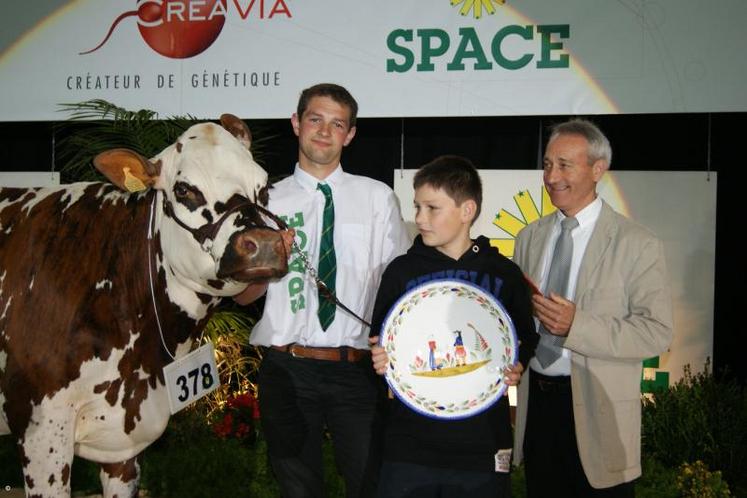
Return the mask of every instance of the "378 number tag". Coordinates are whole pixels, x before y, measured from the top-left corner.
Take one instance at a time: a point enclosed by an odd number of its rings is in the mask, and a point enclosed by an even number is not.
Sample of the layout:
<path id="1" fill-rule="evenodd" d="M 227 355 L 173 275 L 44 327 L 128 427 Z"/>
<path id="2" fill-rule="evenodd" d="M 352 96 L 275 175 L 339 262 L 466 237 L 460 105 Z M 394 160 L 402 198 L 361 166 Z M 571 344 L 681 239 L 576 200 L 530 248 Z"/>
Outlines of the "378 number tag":
<path id="1" fill-rule="evenodd" d="M 215 359 L 213 344 L 209 342 L 196 350 L 164 367 L 164 374 L 169 400 L 171 414 L 175 414 L 186 406 L 194 402 L 218 388 L 220 384 Z"/>

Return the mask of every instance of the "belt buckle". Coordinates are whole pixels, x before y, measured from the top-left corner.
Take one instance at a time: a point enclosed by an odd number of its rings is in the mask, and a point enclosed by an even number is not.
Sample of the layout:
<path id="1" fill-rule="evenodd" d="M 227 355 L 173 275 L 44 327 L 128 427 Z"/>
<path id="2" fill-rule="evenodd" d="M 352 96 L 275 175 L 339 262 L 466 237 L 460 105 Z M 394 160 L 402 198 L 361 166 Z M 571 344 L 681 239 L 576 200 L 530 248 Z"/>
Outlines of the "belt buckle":
<path id="1" fill-rule="evenodd" d="M 570 387 L 569 384 L 554 382 L 543 379 L 536 379 L 536 380 L 541 391 L 545 392 L 560 393 L 567 392 L 567 389 Z"/>
<path id="2" fill-rule="evenodd" d="M 296 343 L 293 343 L 288 346 L 288 351 L 291 355 L 292 357 L 297 358 L 299 357 L 296 354 L 295 349 L 297 345 Z"/>

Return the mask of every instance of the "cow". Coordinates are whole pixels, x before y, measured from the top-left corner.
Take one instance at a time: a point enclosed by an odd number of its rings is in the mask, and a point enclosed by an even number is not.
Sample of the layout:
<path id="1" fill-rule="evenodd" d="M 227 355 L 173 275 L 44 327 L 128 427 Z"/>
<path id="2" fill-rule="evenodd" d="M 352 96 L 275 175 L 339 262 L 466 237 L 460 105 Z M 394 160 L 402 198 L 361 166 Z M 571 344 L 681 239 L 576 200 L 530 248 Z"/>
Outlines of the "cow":
<path id="1" fill-rule="evenodd" d="M 48 188 L 0 188 L 0 434 L 12 434 L 18 443 L 28 497 L 69 497 L 73 454 L 100 463 L 104 497 L 138 495 L 138 454 L 163 433 L 171 413 L 162 368 L 190 351 L 219 300 L 286 274 L 288 244 L 284 233 L 267 226 L 267 175 L 250 154 L 251 133 L 242 120 L 225 114 L 220 123 L 200 123 L 189 128 L 175 142 L 149 161 L 131 150 L 117 149 L 98 154 L 93 163 L 112 183 L 84 182 Z"/>

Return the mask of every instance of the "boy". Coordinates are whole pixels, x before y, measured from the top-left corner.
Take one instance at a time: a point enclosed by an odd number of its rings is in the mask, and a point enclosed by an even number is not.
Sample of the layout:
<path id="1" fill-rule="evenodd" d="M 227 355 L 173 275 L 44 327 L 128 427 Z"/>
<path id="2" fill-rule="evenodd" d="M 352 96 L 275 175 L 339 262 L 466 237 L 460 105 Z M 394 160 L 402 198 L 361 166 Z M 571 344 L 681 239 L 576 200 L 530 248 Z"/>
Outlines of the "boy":
<path id="1" fill-rule="evenodd" d="M 432 279 L 444 278 L 448 275 L 468 275 L 472 282 L 490 282 L 485 291 L 495 296 L 511 315 L 521 344 L 518 363 L 505 371 L 507 385 L 517 385 L 524 365 L 532 357 L 537 338 L 531 313 L 530 291 L 519 268 L 490 245 L 483 235 L 472 241 L 468 232 L 481 211 L 482 189 L 479 175 L 469 160 L 458 156 L 441 156 L 421 168 L 414 177 L 416 224 L 420 234 L 406 254 L 393 260 L 384 272 L 375 303 L 371 333 L 378 334 L 388 311 L 400 296 L 411 288 Z M 468 497 L 473 498 L 510 496 L 509 466 L 512 443 L 512 434 L 507 397 L 503 397 L 490 408 L 469 418 L 457 420 L 432 419 L 419 414 L 395 398 L 390 401 L 384 439 L 384 458 L 378 492 L 379 498 L 430 497 Z M 388 365 L 387 353 L 378 345 L 378 337 L 372 337 L 372 361 L 377 374 L 384 375 Z"/>

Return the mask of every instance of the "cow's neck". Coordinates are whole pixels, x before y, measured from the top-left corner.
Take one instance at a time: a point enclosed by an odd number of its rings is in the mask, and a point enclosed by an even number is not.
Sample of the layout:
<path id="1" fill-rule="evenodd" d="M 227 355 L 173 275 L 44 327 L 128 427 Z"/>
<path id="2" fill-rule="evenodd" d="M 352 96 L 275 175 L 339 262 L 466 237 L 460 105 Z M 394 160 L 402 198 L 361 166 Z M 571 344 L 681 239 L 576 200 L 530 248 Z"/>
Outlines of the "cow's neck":
<path id="1" fill-rule="evenodd" d="M 155 323 L 164 346 L 168 349 L 169 356 L 179 357 L 189 352 L 194 342 L 198 339 L 220 298 L 200 292 L 201 288 L 196 289 L 191 281 L 180 277 L 179 272 L 170 266 L 162 249 L 161 233 L 156 229 L 164 222 L 163 204 L 157 201 L 153 203 L 153 198 L 160 195 L 156 192 L 148 194 L 149 218 L 151 209 L 155 209 L 153 216 L 154 223 L 152 239 L 149 239 L 147 245 L 150 261 L 148 268 L 149 292 L 153 302 L 152 311 L 154 318 L 158 315 Z"/>

